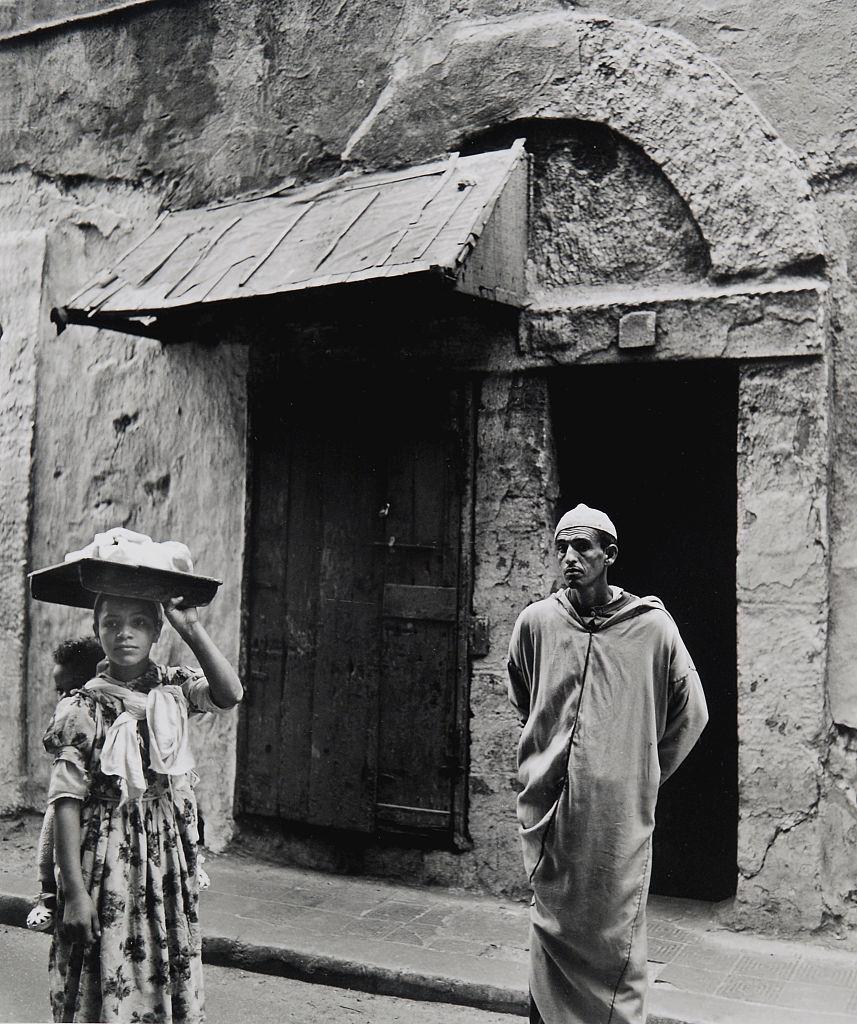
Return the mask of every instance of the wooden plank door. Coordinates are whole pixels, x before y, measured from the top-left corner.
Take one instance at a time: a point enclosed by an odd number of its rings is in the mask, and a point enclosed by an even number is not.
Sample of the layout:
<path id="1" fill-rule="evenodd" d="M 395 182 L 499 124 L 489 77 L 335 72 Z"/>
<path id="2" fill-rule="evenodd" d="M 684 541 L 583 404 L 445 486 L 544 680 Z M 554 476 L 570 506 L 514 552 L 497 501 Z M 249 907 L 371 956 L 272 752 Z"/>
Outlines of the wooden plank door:
<path id="1" fill-rule="evenodd" d="M 371 420 L 358 418 L 363 403 L 352 401 L 362 395 L 358 389 L 349 402 L 340 396 L 337 414 L 328 424 L 335 427 L 324 439 L 320 536 L 302 541 L 320 545 L 319 600 L 309 768 L 309 802 L 304 821 L 315 825 L 371 831 L 375 824 L 380 639 L 378 633 L 381 587 L 380 566 L 372 544 L 378 507 L 378 473 Z"/>
<path id="2" fill-rule="evenodd" d="M 242 810 L 311 824 L 371 832 L 379 827 L 421 832 L 450 830 L 464 746 L 460 725 L 460 689 L 466 677 L 461 640 L 469 597 L 462 571 L 462 513 L 468 476 L 464 471 L 470 445 L 466 395 L 462 389 L 420 384 L 391 393 L 374 380 L 354 374 L 338 380 L 329 376 L 290 388 L 282 373 L 269 370 L 255 386 L 253 519 L 249 563 L 249 675 L 238 790 Z"/>
<path id="3" fill-rule="evenodd" d="M 246 698 L 242 704 L 237 789 L 239 806 L 246 812 L 301 821 L 306 817 L 309 798 L 309 766 L 311 759 L 311 731 L 316 663 L 316 636 L 318 628 L 322 475 L 316 455 L 322 441 L 316 430 L 284 396 L 275 361 L 253 376 L 251 527 L 247 558 L 248 589 Z"/>
<path id="4" fill-rule="evenodd" d="M 461 576 L 461 514 L 464 482 L 466 399 L 460 390 L 431 395 L 431 404 L 412 409 L 411 429 L 392 439 L 388 447 L 384 528 L 384 591 L 382 609 L 381 701 L 379 737 L 378 802 L 379 820 L 391 828 L 423 832 L 451 829 L 455 785 L 465 760 L 456 726 L 461 603 L 467 599 Z"/>

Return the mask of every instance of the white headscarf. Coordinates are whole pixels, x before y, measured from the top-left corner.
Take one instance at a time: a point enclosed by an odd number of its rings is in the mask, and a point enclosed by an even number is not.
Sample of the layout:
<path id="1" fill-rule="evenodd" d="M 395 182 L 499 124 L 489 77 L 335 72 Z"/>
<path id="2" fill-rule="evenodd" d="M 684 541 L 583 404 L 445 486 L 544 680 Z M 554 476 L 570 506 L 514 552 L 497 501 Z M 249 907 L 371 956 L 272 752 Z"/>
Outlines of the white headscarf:
<path id="1" fill-rule="evenodd" d="M 139 799 L 146 790 L 146 782 L 140 750 L 138 722 L 145 719 L 149 728 L 149 756 L 151 769 L 169 776 L 186 774 L 194 768 L 194 760 L 188 742 L 187 700 L 180 686 L 163 685 L 152 688 L 148 693 L 141 693 L 102 678 L 97 678 L 86 683 L 84 689 L 96 693 L 100 692 L 121 699 L 124 710 L 108 729 L 100 758 L 100 769 L 105 775 L 118 776 L 121 790 L 120 806 Z"/>

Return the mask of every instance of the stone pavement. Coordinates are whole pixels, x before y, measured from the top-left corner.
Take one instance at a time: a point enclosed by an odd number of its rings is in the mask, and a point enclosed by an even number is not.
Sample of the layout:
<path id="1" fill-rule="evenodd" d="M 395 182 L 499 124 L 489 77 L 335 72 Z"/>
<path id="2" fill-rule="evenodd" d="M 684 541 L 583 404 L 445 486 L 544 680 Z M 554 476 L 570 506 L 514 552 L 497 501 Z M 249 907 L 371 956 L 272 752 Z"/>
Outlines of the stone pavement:
<path id="1" fill-rule="evenodd" d="M 206 962 L 396 996 L 469 1005 L 523 1015 L 526 1005 L 527 908 L 521 904 L 440 889 L 418 889 L 376 880 L 333 875 L 282 866 L 231 853 L 208 859 L 213 888 L 201 896 Z M 650 1024 L 838 1024 L 857 1023 L 857 955 L 823 947 L 777 941 L 722 930 L 705 905 L 653 897 L 649 905 Z M 0 922 L 22 925 L 34 887 L 30 873 L 0 858 Z"/>

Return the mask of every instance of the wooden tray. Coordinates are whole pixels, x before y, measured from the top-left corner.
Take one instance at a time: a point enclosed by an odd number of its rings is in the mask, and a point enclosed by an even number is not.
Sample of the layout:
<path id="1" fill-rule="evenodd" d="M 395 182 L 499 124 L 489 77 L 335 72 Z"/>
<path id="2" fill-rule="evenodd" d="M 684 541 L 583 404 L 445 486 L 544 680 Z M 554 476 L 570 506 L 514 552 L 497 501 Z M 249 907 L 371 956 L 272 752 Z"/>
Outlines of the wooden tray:
<path id="1" fill-rule="evenodd" d="M 29 574 L 30 592 L 35 600 L 83 608 L 93 608 L 97 593 L 104 593 L 114 596 L 133 597 L 162 603 L 174 597 L 183 596 L 182 607 L 204 606 L 211 602 L 222 582 L 218 579 L 186 573 L 130 565 L 89 558 L 84 558 L 35 571 Z"/>

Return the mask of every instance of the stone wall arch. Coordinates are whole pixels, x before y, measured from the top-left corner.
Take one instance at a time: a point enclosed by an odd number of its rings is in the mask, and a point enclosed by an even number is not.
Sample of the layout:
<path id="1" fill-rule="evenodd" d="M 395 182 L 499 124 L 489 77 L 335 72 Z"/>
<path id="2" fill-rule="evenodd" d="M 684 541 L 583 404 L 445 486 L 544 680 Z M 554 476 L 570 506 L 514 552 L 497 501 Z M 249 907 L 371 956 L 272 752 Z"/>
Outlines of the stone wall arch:
<path id="1" fill-rule="evenodd" d="M 344 150 L 343 160 L 359 167 L 412 164 L 459 146 L 462 140 L 497 124 L 529 118 L 575 119 L 604 123 L 638 144 L 659 165 L 690 208 L 711 250 L 711 276 L 718 279 L 783 270 L 813 261 L 823 254 L 821 235 L 809 187 L 795 158 L 754 104 L 722 70 L 679 35 L 633 22 L 561 11 L 486 21 L 460 22 L 444 28 L 396 63 L 389 83 Z"/>

